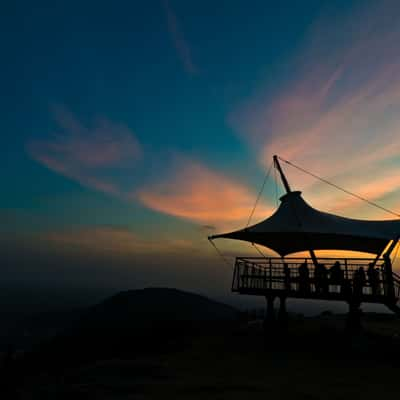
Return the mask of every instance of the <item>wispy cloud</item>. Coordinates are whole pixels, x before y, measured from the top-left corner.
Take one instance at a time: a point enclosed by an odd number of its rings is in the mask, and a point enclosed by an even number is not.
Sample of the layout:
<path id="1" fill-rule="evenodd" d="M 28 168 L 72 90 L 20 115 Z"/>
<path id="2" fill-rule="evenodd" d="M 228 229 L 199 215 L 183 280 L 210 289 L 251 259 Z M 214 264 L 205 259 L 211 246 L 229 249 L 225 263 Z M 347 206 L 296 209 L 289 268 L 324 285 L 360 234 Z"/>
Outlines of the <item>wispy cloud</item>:
<path id="1" fill-rule="evenodd" d="M 398 2 L 374 3 L 374 9 L 359 10 L 340 22 L 323 19 L 312 27 L 307 44 L 293 64 L 293 78 L 288 85 L 273 93 L 260 88 L 255 95 L 232 112 L 229 119 L 234 128 L 258 149 L 260 162 L 264 164 L 269 163 L 272 155 L 276 153 L 373 200 L 380 200 L 399 188 L 400 124 L 398 117 L 400 110 L 400 54 L 397 49 L 400 41 L 400 29 L 396 19 L 399 14 L 400 6 Z M 296 183 L 310 192 L 316 202 L 326 206 L 324 199 L 329 198 L 334 208 L 354 209 L 354 201 L 337 194 L 333 197 L 323 185 L 315 184 L 315 180 L 295 174 Z M 372 208 L 370 215 L 375 215 Z"/>
<path id="2" fill-rule="evenodd" d="M 145 239 L 129 229 L 122 226 L 100 225 L 98 226 L 89 226 L 65 229 L 52 231 L 41 235 L 40 239 L 59 247 L 66 248 L 74 248 L 83 251 L 88 251 L 96 253 L 112 253 L 124 255 L 134 254 L 137 255 L 143 254 L 148 255 L 155 252 L 158 253 L 171 254 L 183 251 L 196 251 L 196 244 L 188 239 L 176 238 L 169 238 L 161 240 L 158 237 L 153 240 Z"/>
<path id="3" fill-rule="evenodd" d="M 54 171 L 76 181 L 85 186 L 110 194 L 119 195 L 120 189 L 110 176 L 110 171 L 129 167 L 141 157 L 141 147 L 131 130 L 123 124 L 116 123 L 104 118 L 99 119 L 90 127 L 85 126 L 70 112 L 64 108 L 58 107 L 54 109 L 54 116 L 58 126 L 58 131 L 48 138 L 31 140 L 27 145 L 27 149 L 32 158 Z"/>
<path id="4" fill-rule="evenodd" d="M 243 227 L 246 222 L 255 201 L 256 195 L 244 185 L 220 173 L 214 171 L 199 163 L 189 160 L 181 160 L 170 176 L 166 178 L 164 182 L 155 184 L 142 189 L 135 194 L 144 205 L 150 208 L 164 213 L 196 222 L 211 228 L 217 227 L 218 229 L 235 227 L 236 228 Z M 256 208 L 257 213 L 253 221 L 268 214 L 272 208 L 265 204 L 261 204 Z"/>
<path id="5" fill-rule="evenodd" d="M 200 71 L 193 61 L 190 47 L 181 29 L 179 21 L 177 16 L 170 4 L 171 3 L 167 0 L 162 1 L 166 15 L 168 28 L 172 40 L 175 48 L 180 59 L 184 67 L 187 72 L 193 75 L 197 74 Z"/>

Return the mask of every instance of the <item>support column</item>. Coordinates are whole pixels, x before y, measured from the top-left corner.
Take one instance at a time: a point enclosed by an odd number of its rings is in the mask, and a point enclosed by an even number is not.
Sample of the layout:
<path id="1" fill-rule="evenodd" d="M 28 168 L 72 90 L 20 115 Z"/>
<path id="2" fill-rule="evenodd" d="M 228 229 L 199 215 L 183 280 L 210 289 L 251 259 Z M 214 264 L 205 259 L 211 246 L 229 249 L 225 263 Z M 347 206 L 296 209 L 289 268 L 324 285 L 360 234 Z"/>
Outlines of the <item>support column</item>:
<path id="1" fill-rule="evenodd" d="M 266 302 L 267 302 L 265 315 L 264 318 L 264 329 L 266 330 L 269 326 L 273 325 L 275 321 L 275 317 L 274 304 L 275 296 L 269 295 L 271 296 L 266 296 Z"/>
<path id="2" fill-rule="evenodd" d="M 278 316 L 279 325 L 282 327 L 286 327 L 287 325 L 288 319 L 288 315 L 286 305 L 287 296 L 281 296 L 280 299 L 280 305 L 279 309 Z"/>
<path id="3" fill-rule="evenodd" d="M 352 333 L 358 333 L 361 329 L 361 319 L 362 311 L 360 307 L 361 303 L 358 301 L 353 301 L 355 300 L 348 302 L 349 306 L 349 310 L 346 323 L 347 323 L 347 329 Z"/>
<path id="4" fill-rule="evenodd" d="M 383 257 L 384 259 L 384 264 L 385 268 L 384 273 L 384 280 L 386 284 L 386 288 L 384 288 L 384 292 L 385 296 L 387 296 L 390 301 L 394 301 L 395 297 L 394 286 L 393 274 L 392 269 L 392 265 L 391 260 L 389 256 L 385 254 Z"/>

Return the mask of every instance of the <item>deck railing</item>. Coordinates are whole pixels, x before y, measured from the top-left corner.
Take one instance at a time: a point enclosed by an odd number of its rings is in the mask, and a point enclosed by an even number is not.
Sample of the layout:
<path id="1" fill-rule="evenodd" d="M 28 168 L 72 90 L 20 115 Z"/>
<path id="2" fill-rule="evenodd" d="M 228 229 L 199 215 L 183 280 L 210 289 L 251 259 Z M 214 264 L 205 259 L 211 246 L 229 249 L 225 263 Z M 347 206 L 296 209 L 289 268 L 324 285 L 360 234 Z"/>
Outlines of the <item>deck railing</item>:
<path id="1" fill-rule="evenodd" d="M 363 301 L 382 302 L 394 293 L 396 299 L 400 297 L 400 276 L 394 273 L 392 275 L 393 287 L 390 287 L 390 280 L 386 275 L 383 259 L 379 259 L 374 266 L 375 271 L 373 277 L 368 272 L 368 266 L 376 260 L 372 258 L 318 258 L 318 263 L 325 266 L 321 268 L 327 272 L 322 276 L 317 272 L 312 260 L 308 258 L 288 258 L 238 257 L 236 259 L 232 285 L 232 291 L 237 292 L 258 294 L 262 295 L 270 291 L 287 292 L 288 296 L 311 298 L 331 298 L 342 299 L 356 295 L 362 296 Z M 341 273 L 339 279 L 330 273 L 332 266 L 339 261 Z M 366 279 L 356 280 L 361 267 L 364 271 Z M 304 265 L 306 265 L 307 275 L 304 278 Z M 299 271 L 303 265 L 303 274 Z"/>

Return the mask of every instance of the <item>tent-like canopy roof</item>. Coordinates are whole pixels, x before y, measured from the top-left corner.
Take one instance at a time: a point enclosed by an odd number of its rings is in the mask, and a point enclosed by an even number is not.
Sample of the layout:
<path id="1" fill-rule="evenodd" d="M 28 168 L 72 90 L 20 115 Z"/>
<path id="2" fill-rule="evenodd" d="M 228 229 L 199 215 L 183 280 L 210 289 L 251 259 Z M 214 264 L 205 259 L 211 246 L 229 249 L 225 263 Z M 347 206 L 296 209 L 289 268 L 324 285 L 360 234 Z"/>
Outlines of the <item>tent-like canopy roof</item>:
<path id="1" fill-rule="evenodd" d="M 282 256 L 301 251 L 314 250 L 348 250 L 380 254 L 391 240 L 400 237 L 400 220 L 371 221 L 346 218 L 316 210 L 304 201 L 299 191 L 293 191 L 281 197 L 281 204 L 274 214 L 260 223 L 237 231 L 213 236 L 209 239 L 220 238 L 227 238 L 241 240 L 262 245 L 272 249 Z"/>

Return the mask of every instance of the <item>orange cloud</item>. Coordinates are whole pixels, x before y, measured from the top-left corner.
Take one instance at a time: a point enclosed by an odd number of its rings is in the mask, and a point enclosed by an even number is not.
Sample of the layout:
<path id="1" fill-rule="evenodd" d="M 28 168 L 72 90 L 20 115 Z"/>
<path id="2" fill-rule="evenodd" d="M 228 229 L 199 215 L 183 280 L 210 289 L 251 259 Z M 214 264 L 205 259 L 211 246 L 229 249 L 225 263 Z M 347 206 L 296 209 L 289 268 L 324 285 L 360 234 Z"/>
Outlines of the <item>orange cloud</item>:
<path id="1" fill-rule="evenodd" d="M 243 185 L 221 174 L 211 170 L 200 164 L 187 160 L 165 183 L 159 183 L 141 190 L 136 195 L 145 206 L 164 213 L 204 224 L 216 226 L 219 228 L 235 226 L 237 228 L 245 225 L 256 198 L 256 194 Z M 268 216 L 273 208 L 261 203 L 257 208 L 257 212 L 252 221 Z"/>
<path id="2" fill-rule="evenodd" d="M 73 114 L 62 108 L 55 108 L 54 115 L 60 132 L 47 139 L 32 140 L 26 147 L 32 158 L 54 171 L 78 182 L 84 186 L 90 187 L 103 192 L 119 196 L 120 192 L 118 185 L 108 176 L 111 170 L 126 168 L 141 157 L 141 147 L 132 132 L 124 125 L 114 123 L 106 119 L 98 119 L 91 128 L 85 127 Z"/>
<path id="3" fill-rule="evenodd" d="M 385 3 L 383 7 L 376 5 L 373 10 L 365 9 L 332 26 L 325 19 L 313 25 L 308 41 L 296 60 L 292 69 L 294 77 L 289 85 L 274 93 L 259 89 L 258 94 L 241 105 L 228 118 L 236 130 L 259 150 L 259 161 L 264 165 L 269 164 L 273 154 L 278 154 L 323 177 L 372 200 L 383 201 L 386 196 L 400 187 L 398 175 L 400 148 L 399 134 L 400 124 L 398 117 L 400 110 L 400 54 L 397 49 L 400 38 L 400 29 L 394 15 L 398 15 L 400 8 L 397 2 Z M 318 203 L 342 211 L 353 211 L 356 205 L 353 198 L 336 193 L 302 173 L 286 169 L 294 186 L 309 192 L 314 203 Z M 368 216 L 374 215 L 373 210 Z"/>

